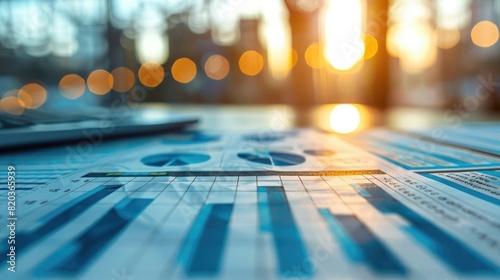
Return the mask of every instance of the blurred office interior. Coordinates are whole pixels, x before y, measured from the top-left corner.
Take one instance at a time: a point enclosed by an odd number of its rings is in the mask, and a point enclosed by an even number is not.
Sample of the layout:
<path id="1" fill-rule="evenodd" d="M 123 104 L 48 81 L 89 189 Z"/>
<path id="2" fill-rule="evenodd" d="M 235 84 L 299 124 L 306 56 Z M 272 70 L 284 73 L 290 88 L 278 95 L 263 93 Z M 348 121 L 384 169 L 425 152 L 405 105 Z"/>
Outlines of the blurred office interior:
<path id="1" fill-rule="evenodd" d="M 108 106 L 118 98 L 127 97 L 130 102 L 146 102 L 216 104 L 283 104 L 300 109 L 331 103 L 363 104 L 383 111 L 389 108 L 429 108 L 470 112 L 498 112 L 500 108 L 500 46 L 499 40 L 500 1 L 491 0 L 166 0 L 0 0 L 0 110 L 16 116 L 38 108 L 57 108 L 90 105 Z"/>

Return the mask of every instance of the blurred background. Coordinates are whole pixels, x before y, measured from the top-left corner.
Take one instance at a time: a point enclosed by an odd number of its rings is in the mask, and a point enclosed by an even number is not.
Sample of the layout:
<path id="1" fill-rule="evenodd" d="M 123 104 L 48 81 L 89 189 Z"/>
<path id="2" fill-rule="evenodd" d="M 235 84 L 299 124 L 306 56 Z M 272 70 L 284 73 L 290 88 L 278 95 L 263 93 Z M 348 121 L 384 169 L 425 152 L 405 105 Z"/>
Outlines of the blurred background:
<path id="1" fill-rule="evenodd" d="M 389 108 L 433 108 L 452 111 L 459 115 L 474 112 L 500 112 L 500 46 L 499 40 L 500 1 L 490 0 L 165 0 L 0 0 L 0 111 L 16 115 L 39 108 L 83 106 L 92 105 L 108 106 L 118 98 L 127 97 L 130 102 L 195 103 L 206 104 L 284 104 L 300 110 L 324 104 L 337 103 L 360 104 L 383 111 Z M 350 107 L 344 107 L 343 117 Z"/>

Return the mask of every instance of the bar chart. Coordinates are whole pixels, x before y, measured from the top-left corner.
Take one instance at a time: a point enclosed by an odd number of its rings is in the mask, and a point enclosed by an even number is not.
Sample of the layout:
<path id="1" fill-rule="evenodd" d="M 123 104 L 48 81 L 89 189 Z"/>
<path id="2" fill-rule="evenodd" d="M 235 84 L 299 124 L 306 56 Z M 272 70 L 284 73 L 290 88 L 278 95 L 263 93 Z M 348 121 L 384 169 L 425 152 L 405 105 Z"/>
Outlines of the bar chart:
<path id="1" fill-rule="evenodd" d="M 81 186 L 67 193 L 52 194 L 47 204 L 38 211 L 33 211 L 23 219 L 37 221 L 36 226 L 18 231 L 18 259 L 25 267 L 11 279 L 75 279 L 95 279 L 103 276 L 113 280 L 118 271 L 142 279 L 189 279 L 195 277 L 215 279 L 251 279 L 263 277 L 267 279 L 323 279 L 334 271 L 341 279 L 347 277 L 372 279 L 417 278 L 431 271 L 438 277 L 449 277 L 493 279 L 499 276 L 499 261 L 495 248 L 487 248 L 485 241 L 466 232 L 461 227 L 468 226 L 478 231 L 487 227 L 486 221 L 470 220 L 447 224 L 439 221 L 450 208 L 437 212 L 438 207 L 446 203 L 420 209 L 406 197 L 417 197 L 424 187 L 432 188 L 423 181 L 418 182 L 423 186 L 410 192 L 414 182 L 407 178 L 388 175 L 381 171 L 362 173 L 356 172 L 326 175 L 320 172 L 307 174 L 274 171 L 261 176 L 227 172 L 186 174 L 170 172 L 88 173 L 79 176 Z M 470 204 L 464 204 L 468 212 L 481 210 Z M 491 226 L 492 240 L 499 238 L 494 233 L 499 229 Z M 56 203 L 63 198 L 65 203 Z"/>

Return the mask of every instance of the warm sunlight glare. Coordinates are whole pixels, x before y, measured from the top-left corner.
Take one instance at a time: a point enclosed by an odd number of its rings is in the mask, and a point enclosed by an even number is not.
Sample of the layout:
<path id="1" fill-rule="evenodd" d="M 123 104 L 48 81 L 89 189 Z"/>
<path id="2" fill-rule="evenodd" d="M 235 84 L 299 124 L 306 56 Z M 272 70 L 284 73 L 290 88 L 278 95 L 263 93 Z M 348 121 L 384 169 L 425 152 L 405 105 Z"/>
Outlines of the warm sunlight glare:
<path id="1" fill-rule="evenodd" d="M 362 0 L 329 0 L 327 6 L 325 14 L 325 42 L 324 55 L 326 59 L 335 69 L 342 70 L 347 70 L 353 67 L 363 57 L 365 50 L 364 38 L 362 30 L 363 24 L 363 9 Z"/>
<path id="2" fill-rule="evenodd" d="M 263 40 L 267 50 L 267 59 L 270 73 L 276 80 L 284 80 L 292 67 L 291 38 L 291 32 L 288 20 L 288 13 L 284 1 L 278 0 L 266 1 L 266 9 L 263 10 L 263 20 L 261 24 L 261 28 L 262 36 L 266 39 Z"/>
<path id="3" fill-rule="evenodd" d="M 147 62 L 154 62 L 160 64 L 166 62 L 169 56 L 169 50 L 168 37 L 165 35 L 157 31 L 146 31 L 137 35 L 136 44 L 137 55 L 140 62 L 144 63 Z"/>
<path id="4" fill-rule="evenodd" d="M 356 130 L 360 125 L 361 119 L 361 115 L 359 110 L 356 106 L 349 104 L 342 104 L 335 106 L 332 110 L 330 114 L 330 126 L 333 131 L 339 133 L 343 134 L 347 134 L 352 132 Z"/>
<path id="5" fill-rule="evenodd" d="M 413 23 L 402 23 L 391 26 L 388 32 L 388 51 L 391 55 L 399 57 L 402 69 L 409 73 L 417 73 L 422 71 L 434 64 L 437 58 L 436 37 L 437 37 L 431 25 L 425 22 Z"/>

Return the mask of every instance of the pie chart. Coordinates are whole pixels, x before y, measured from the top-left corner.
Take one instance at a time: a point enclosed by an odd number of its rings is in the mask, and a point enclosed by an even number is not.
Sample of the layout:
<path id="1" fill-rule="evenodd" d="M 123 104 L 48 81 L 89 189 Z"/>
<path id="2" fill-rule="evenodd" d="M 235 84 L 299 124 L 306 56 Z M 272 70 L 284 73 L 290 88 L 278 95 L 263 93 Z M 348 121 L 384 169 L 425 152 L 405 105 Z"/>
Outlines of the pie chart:
<path id="1" fill-rule="evenodd" d="M 144 165 L 156 167 L 173 166 L 183 166 L 193 164 L 201 163 L 209 160 L 210 156 L 205 154 L 189 153 L 164 153 L 162 154 L 158 154 L 147 156 L 141 159 L 141 161 Z"/>
<path id="2" fill-rule="evenodd" d="M 208 134 L 196 131 L 187 131 L 185 132 L 181 132 L 167 135 L 163 138 L 162 142 L 165 144 L 172 144 L 176 145 L 189 144 L 197 144 L 210 142 L 219 140 L 220 136 Z"/>
<path id="3" fill-rule="evenodd" d="M 238 153 L 238 157 L 246 160 L 251 162 L 275 166 L 291 166 L 300 164 L 305 162 L 305 158 L 299 155 L 289 153 L 275 152 L 270 152 L 248 153 Z"/>
<path id="4" fill-rule="evenodd" d="M 315 156 L 330 156 L 335 155 L 335 152 L 330 150 L 326 150 L 322 149 L 323 150 L 305 150 L 304 153 Z"/>

